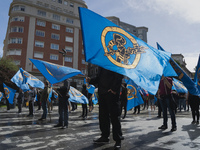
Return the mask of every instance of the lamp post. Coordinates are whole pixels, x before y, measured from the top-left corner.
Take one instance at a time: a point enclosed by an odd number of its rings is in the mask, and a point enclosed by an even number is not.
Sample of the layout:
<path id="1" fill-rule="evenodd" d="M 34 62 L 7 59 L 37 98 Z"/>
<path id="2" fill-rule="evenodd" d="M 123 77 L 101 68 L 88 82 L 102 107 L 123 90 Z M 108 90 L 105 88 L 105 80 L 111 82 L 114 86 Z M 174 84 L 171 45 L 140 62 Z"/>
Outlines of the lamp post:
<path id="1" fill-rule="evenodd" d="M 67 57 L 67 51 L 64 49 L 62 49 L 62 52 L 60 49 L 59 53 L 61 53 L 63 57 L 63 65 L 64 67 L 65 57 L 66 55 Z"/>

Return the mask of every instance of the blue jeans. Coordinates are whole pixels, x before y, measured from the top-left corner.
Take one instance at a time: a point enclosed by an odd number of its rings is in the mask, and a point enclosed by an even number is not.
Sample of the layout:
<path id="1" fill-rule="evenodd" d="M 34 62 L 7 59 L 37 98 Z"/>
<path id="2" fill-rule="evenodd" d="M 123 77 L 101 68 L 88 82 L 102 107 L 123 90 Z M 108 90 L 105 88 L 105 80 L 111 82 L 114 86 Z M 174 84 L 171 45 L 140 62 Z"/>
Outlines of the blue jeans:
<path id="1" fill-rule="evenodd" d="M 172 128 L 176 127 L 176 119 L 174 110 L 172 109 L 171 102 L 171 97 L 169 96 L 167 97 L 163 97 L 165 98 L 159 99 L 159 100 L 163 113 L 163 125 L 167 127 L 168 118 L 167 113 L 167 107 L 169 112 L 170 113 L 172 125 Z"/>

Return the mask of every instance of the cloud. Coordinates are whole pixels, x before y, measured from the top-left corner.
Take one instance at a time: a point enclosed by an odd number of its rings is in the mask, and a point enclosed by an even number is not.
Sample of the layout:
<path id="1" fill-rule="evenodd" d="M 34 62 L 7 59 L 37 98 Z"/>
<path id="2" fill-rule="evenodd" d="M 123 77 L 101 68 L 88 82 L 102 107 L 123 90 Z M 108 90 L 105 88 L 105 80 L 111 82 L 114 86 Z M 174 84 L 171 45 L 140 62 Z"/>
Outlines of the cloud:
<path id="1" fill-rule="evenodd" d="M 199 18 L 200 10 L 200 1 L 198 0 L 176 0 L 147 0 L 125 0 L 126 4 L 127 5 L 131 7 L 135 12 L 135 10 L 140 11 L 148 11 L 160 14 L 161 13 L 172 15 L 179 18 L 179 17 L 183 19 L 189 23 L 200 23 L 200 16 Z"/>

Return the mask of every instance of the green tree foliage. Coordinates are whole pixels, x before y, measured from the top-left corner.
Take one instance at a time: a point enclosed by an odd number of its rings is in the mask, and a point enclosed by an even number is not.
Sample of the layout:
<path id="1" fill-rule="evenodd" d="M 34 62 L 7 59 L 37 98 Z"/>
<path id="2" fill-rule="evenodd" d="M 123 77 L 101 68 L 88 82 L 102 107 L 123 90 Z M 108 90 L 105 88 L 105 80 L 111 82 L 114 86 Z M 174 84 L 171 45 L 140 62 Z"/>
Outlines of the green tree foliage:
<path id="1" fill-rule="evenodd" d="M 3 86 L 3 82 L 4 83 L 8 86 L 16 90 L 19 88 L 15 85 L 16 84 L 12 82 L 11 79 L 16 73 L 18 70 L 18 66 L 15 65 L 11 59 L 5 58 L 1 58 L 0 61 L 0 91 L 4 92 Z"/>

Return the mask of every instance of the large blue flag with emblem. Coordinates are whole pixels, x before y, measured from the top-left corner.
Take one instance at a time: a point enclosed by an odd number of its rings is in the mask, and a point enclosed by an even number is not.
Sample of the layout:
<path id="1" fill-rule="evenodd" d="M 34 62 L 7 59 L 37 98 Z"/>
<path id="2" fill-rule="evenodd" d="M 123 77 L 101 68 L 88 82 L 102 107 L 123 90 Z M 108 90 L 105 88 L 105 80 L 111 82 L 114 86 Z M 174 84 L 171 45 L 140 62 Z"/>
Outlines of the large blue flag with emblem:
<path id="1" fill-rule="evenodd" d="M 80 70 L 74 69 L 69 67 L 63 66 L 56 64 L 40 60 L 32 59 L 29 58 L 31 61 L 37 68 L 45 77 L 51 84 L 58 83 L 65 80 L 66 79 L 74 76 L 79 74 L 83 75 Z"/>
<path id="2" fill-rule="evenodd" d="M 2 93 L 4 92 L 0 92 L 0 102 L 2 99 L 4 94 Z"/>
<path id="3" fill-rule="evenodd" d="M 196 70 L 194 78 L 194 82 L 195 82 L 200 93 L 200 56 L 199 54 L 198 64 L 197 62 Z"/>
<path id="4" fill-rule="evenodd" d="M 32 87 L 44 89 L 44 83 L 40 80 L 26 71 L 21 68 L 20 67 L 20 71 L 21 73 L 23 78 L 23 82 L 24 84 L 28 84 Z"/>
<path id="5" fill-rule="evenodd" d="M 170 53 L 158 51 L 158 50 L 150 46 L 146 43 L 132 34 L 126 31 L 107 19 L 85 8 L 80 8 L 79 6 L 79 11 L 82 30 L 83 41 L 86 61 L 104 68 L 118 73 L 126 76 L 130 78 L 138 85 L 154 94 L 156 93 L 158 88 L 163 71 L 169 60 L 171 55 Z"/>
<path id="6" fill-rule="evenodd" d="M 188 91 L 186 87 L 184 86 L 182 82 L 174 78 L 173 79 L 173 83 L 172 90 L 175 90 L 179 93 L 187 93 Z"/>
<path id="7" fill-rule="evenodd" d="M 23 92 L 25 92 L 29 90 L 30 90 L 29 87 L 29 85 L 25 83 L 24 84 L 23 77 L 20 70 L 18 70 L 18 72 L 12 77 L 11 81 L 17 85 L 17 86 L 23 90 Z"/>
<path id="8" fill-rule="evenodd" d="M 16 90 L 13 89 L 9 87 L 5 84 L 3 82 L 4 91 L 5 95 L 8 100 L 10 104 L 13 104 L 13 100 L 15 96 Z"/>
<path id="9" fill-rule="evenodd" d="M 131 79 L 127 80 L 127 110 L 133 109 L 132 108 L 137 106 L 143 104 L 144 102 L 139 92 L 139 87 L 138 87 Z"/>
<path id="10" fill-rule="evenodd" d="M 79 103 L 88 104 L 88 98 L 81 93 L 81 92 L 74 88 L 75 87 L 70 86 L 69 95 L 70 96 L 68 100 L 75 103 Z"/>
<path id="11" fill-rule="evenodd" d="M 197 95 L 198 97 L 199 93 L 197 86 L 192 80 L 182 69 L 171 57 L 170 62 L 170 63 L 173 68 L 176 72 L 178 76 L 178 79 L 181 80 L 184 85 L 187 89 L 192 95 Z M 165 51 L 161 46 L 157 43 L 157 48 L 160 50 Z"/>

